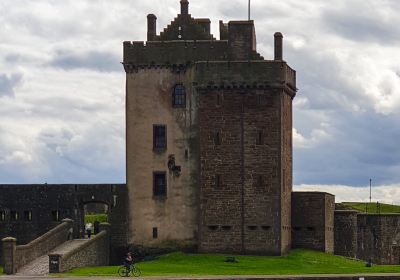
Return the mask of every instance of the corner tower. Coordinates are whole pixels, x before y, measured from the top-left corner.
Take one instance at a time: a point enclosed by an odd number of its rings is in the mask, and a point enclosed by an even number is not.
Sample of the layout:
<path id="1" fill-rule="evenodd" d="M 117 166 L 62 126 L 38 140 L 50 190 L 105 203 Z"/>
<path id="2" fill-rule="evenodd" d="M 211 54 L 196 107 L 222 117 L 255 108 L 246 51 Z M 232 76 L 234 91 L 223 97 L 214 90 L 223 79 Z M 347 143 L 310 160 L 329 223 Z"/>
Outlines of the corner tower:
<path id="1" fill-rule="evenodd" d="M 146 247 L 175 245 L 181 247 L 193 245 L 203 252 L 230 252 L 280 255 L 288 251 L 291 243 L 290 225 L 292 178 L 292 100 L 296 93 L 295 71 L 290 68 L 282 58 L 282 34 L 275 33 L 275 60 L 265 60 L 256 50 L 256 35 L 253 21 L 231 21 L 227 23 L 220 22 L 220 40 L 216 40 L 210 33 L 210 19 L 194 19 L 189 12 L 189 1 L 181 0 L 181 13 L 158 35 L 156 31 L 156 16 L 148 15 L 148 42 L 124 42 L 124 66 L 126 73 L 126 92 L 127 182 L 130 205 L 130 243 Z"/>

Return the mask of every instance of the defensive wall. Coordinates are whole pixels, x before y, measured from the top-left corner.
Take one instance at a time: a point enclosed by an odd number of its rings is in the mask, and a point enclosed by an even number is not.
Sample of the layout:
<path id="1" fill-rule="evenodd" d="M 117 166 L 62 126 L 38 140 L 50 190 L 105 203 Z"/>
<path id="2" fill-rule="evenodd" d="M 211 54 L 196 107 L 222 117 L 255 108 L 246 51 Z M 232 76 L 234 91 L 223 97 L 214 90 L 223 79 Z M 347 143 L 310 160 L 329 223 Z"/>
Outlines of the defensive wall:
<path id="1" fill-rule="evenodd" d="M 109 222 L 111 225 L 110 231 L 111 239 L 111 259 L 117 261 L 126 249 L 127 241 L 127 202 L 126 185 L 122 184 L 112 184 L 82 185 L 74 184 L 66 185 L 62 185 L 40 184 L 42 185 L 0 185 L 0 238 L 13 237 L 17 239 L 17 245 L 25 245 L 59 225 L 64 218 L 72 219 L 74 222 L 72 233 L 73 238 L 80 238 L 84 236 L 84 205 L 92 203 L 99 203 L 107 205 L 109 210 L 108 215 Z"/>

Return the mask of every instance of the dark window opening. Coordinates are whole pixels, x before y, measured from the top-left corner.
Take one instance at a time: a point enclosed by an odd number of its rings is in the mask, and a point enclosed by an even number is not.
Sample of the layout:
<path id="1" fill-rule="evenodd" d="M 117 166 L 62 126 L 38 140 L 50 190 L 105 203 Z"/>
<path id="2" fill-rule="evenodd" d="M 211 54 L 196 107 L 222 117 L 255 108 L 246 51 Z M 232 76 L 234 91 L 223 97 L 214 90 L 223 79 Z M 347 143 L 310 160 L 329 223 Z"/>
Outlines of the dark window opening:
<path id="1" fill-rule="evenodd" d="M 158 228 L 156 227 L 154 227 L 152 231 L 153 239 L 157 239 L 158 237 Z"/>
<path id="2" fill-rule="evenodd" d="M 0 221 L 5 221 L 6 216 L 5 218 L 5 212 L 4 211 L 0 211 Z"/>
<path id="3" fill-rule="evenodd" d="M 215 95 L 217 96 L 217 103 L 216 101 L 218 107 L 219 106 L 220 106 L 222 102 L 222 96 L 219 94 Z"/>
<path id="4" fill-rule="evenodd" d="M 215 174 L 215 184 L 216 188 L 220 188 L 222 185 L 222 180 L 221 175 L 217 174 L 216 176 Z"/>
<path id="5" fill-rule="evenodd" d="M 221 136 L 220 132 L 216 132 L 214 135 L 214 144 L 217 145 L 221 145 Z"/>
<path id="6" fill-rule="evenodd" d="M 221 226 L 222 230 L 227 231 L 231 230 L 233 228 L 230 226 L 222 226 L 222 228 Z"/>
<path id="7" fill-rule="evenodd" d="M 162 150 L 166 149 L 166 126 L 164 125 L 154 125 L 153 128 L 153 149 L 156 150 Z"/>
<path id="8" fill-rule="evenodd" d="M 268 230 L 272 227 L 268 226 L 262 226 L 262 229 L 264 230 Z"/>
<path id="9" fill-rule="evenodd" d="M 264 179 L 262 175 L 258 175 L 257 178 L 257 183 L 256 181 L 257 187 L 261 187 L 260 188 L 264 186 Z"/>
<path id="10" fill-rule="evenodd" d="M 257 132 L 256 141 L 256 145 L 263 145 L 264 143 L 263 131 L 262 130 L 258 130 Z"/>
<path id="11" fill-rule="evenodd" d="M 32 211 L 24 211 L 24 220 L 27 221 L 32 221 Z"/>
<path id="12" fill-rule="evenodd" d="M 10 215 L 11 221 L 18 221 L 19 219 L 19 213 L 16 211 L 11 211 Z"/>
<path id="13" fill-rule="evenodd" d="M 54 210 L 53 212 L 52 210 L 52 217 L 53 221 L 60 221 L 60 214 L 59 216 L 60 212 L 58 210 Z"/>
<path id="14" fill-rule="evenodd" d="M 256 230 L 257 228 L 257 226 L 253 225 L 248 226 L 248 229 L 251 230 Z"/>
<path id="15" fill-rule="evenodd" d="M 185 149 L 185 159 L 187 160 L 189 157 L 189 153 L 188 149 Z"/>
<path id="16" fill-rule="evenodd" d="M 209 228 L 207 229 L 214 231 L 218 229 L 218 226 L 216 225 L 212 225 L 207 227 Z"/>
<path id="17" fill-rule="evenodd" d="M 166 173 L 164 172 L 154 172 L 153 175 L 153 196 L 156 198 L 165 198 L 167 193 L 166 192 L 166 187 L 167 189 L 166 182 Z"/>
<path id="18" fill-rule="evenodd" d="M 177 84 L 174 89 L 174 91 L 172 97 L 172 104 L 174 108 L 185 108 L 186 106 L 186 96 L 185 87 L 181 84 Z"/>
<path id="19" fill-rule="evenodd" d="M 315 231 L 315 228 L 313 227 L 307 227 L 307 230 L 310 231 Z"/>

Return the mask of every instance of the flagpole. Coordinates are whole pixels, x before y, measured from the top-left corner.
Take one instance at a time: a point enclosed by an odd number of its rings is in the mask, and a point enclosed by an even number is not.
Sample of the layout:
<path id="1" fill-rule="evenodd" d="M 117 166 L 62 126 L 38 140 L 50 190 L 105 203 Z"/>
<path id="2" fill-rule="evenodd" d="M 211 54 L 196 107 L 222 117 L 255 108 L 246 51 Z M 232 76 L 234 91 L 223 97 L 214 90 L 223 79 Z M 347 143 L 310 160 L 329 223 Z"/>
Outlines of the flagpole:
<path id="1" fill-rule="evenodd" d="M 251 4 L 251 0 L 248 0 L 248 18 L 249 22 L 250 20 L 251 16 L 250 18 Z"/>

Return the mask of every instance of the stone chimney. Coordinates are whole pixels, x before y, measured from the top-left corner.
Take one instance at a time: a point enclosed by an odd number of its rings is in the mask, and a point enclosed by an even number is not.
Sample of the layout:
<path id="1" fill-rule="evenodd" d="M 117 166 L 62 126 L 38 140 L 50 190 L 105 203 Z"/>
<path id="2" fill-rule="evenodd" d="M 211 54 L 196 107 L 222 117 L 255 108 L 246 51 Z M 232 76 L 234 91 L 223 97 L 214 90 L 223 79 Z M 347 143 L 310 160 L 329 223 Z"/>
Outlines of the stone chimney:
<path id="1" fill-rule="evenodd" d="M 189 13 L 189 1 L 187 0 L 182 0 L 180 1 L 181 5 L 181 15 L 188 15 Z"/>
<path id="2" fill-rule="evenodd" d="M 154 41 L 156 37 L 156 26 L 157 18 L 154 14 L 150 14 L 147 16 L 148 24 L 147 41 Z"/>
<path id="3" fill-rule="evenodd" d="M 274 35 L 274 60 L 283 60 L 283 37 L 282 33 L 278 32 L 277 31 Z"/>

